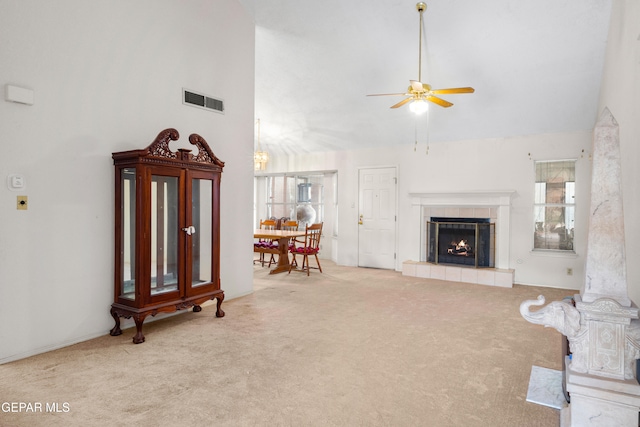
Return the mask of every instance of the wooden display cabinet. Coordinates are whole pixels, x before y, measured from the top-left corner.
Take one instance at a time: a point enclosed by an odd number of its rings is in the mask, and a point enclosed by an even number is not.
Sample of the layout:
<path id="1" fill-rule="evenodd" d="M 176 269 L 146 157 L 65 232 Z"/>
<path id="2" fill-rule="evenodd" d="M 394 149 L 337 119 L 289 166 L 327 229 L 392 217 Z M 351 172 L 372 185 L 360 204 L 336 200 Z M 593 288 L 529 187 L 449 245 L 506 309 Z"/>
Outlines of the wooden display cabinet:
<path id="1" fill-rule="evenodd" d="M 200 303 L 217 298 L 217 317 L 225 316 L 221 308 L 225 293 L 220 289 L 220 181 L 224 163 L 215 156 L 204 139 L 196 134 L 191 134 L 188 141 L 199 150 L 193 155 L 189 149 L 170 150 L 168 142 L 178 140 L 179 135 L 176 129 L 166 129 L 145 149 L 113 153 L 115 169 L 115 292 L 111 312 L 116 324 L 109 334 L 116 336 L 121 334 L 120 317 L 133 318 L 137 328 L 132 341 L 137 344 L 146 341 L 141 329 L 145 318 L 161 312 L 171 312 L 192 307 L 194 312 L 201 311 Z"/>

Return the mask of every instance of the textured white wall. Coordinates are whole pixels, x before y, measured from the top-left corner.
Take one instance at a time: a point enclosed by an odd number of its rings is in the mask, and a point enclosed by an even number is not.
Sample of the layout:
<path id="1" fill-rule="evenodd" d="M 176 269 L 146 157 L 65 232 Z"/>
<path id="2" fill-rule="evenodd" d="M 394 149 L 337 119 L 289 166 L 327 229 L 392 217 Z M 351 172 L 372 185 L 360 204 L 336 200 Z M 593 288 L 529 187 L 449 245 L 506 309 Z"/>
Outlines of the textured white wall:
<path id="1" fill-rule="evenodd" d="M 196 132 L 205 138 L 216 155 L 226 163 L 222 180 L 222 285 L 228 299 L 251 292 L 251 221 L 254 82 L 254 24 L 238 0 L 193 0 L 187 4 L 178 0 L 99 1 L 65 0 L 55 2 L 0 0 L 0 86 L 11 84 L 34 89 L 35 105 L 27 106 L 0 100 L 0 181 L 11 173 L 24 175 L 28 187 L 21 192 L 12 192 L 2 183 L 0 190 L 0 363 L 108 333 L 113 324 L 109 311 L 113 296 L 113 175 L 112 152 L 146 147 L 162 129 L 174 127 L 181 133 L 180 146 L 189 146 L 188 135 Z M 181 105 L 182 86 L 224 99 L 227 113 L 223 115 Z M 19 212 L 15 206 L 18 193 L 29 196 L 29 210 Z"/>
<path id="2" fill-rule="evenodd" d="M 640 262 L 637 261 L 638 245 L 640 238 L 640 190 L 638 186 L 640 182 L 640 105 L 640 3 L 633 0 L 614 0 L 613 5 L 602 89 L 600 93 L 600 112 L 607 106 L 619 124 L 621 157 L 623 204 L 624 205 L 627 266 L 627 279 L 630 297 L 636 304 L 640 303 Z"/>

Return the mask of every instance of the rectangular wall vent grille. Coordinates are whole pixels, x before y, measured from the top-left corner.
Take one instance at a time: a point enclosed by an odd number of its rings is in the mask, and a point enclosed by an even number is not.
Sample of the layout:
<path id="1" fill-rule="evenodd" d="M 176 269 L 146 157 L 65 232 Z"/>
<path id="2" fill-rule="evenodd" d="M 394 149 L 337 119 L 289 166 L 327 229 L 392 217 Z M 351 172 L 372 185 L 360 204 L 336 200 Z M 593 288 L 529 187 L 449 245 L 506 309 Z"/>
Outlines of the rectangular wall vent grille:
<path id="1" fill-rule="evenodd" d="M 224 101 L 219 99 L 213 98 L 187 89 L 183 89 L 183 104 L 205 109 L 216 112 L 224 114 Z"/>

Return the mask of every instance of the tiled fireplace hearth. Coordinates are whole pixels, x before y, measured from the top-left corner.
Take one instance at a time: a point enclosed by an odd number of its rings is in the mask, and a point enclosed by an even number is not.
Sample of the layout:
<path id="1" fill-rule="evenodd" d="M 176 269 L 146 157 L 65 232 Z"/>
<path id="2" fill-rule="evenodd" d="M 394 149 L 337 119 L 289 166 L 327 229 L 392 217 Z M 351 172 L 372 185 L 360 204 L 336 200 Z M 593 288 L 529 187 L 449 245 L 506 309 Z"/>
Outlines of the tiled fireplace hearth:
<path id="1" fill-rule="evenodd" d="M 515 271 L 509 268 L 510 238 L 510 208 L 513 191 L 488 191 L 486 192 L 422 192 L 410 193 L 411 201 L 411 213 L 410 217 L 412 260 L 404 261 L 402 269 L 403 275 L 452 281 L 457 281 L 505 287 L 512 287 Z M 479 268 L 441 264 L 427 263 L 427 222 L 434 218 L 488 218 L 495 227 L 495 268 Z"/>

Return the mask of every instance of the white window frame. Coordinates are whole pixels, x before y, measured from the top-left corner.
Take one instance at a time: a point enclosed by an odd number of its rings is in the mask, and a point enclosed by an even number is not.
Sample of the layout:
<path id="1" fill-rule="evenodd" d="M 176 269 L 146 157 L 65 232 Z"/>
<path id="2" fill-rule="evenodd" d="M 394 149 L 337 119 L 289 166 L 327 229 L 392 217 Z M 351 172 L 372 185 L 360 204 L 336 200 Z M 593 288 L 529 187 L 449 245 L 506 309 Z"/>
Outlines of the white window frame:
<path id="1" fill-rule="evenodd" d="M 576 202 L 575 198 L 576 194 L 576 167 L 577 159 L 561 159 L 557 160 L 538 160 L 534 161 L 534 178 L 533 231 L 532 252 L 547 252 L 569 254 L 575 254 L 575 244 L 574 240 L 575 234 Z M 548 203 L 546 200 L 548 181 L 538 181 L 537 171 L 539 164 L 547 163 L 566 163 L 573 162 L 573 181 L 564 181 L 564 190 L 563 188 L 564 199 L 564 203 Z M 545 216 L 548 208 L 562 208 L 563 212 L 564 222 L 558 232 L 559 247 L 549 247 L 548 240 L 548 235 L 554 233 L 544 229 L 548 226 Z M 546 242 L 546 247 L 537 247 L 538 235 Z M 559 242 L 564 240 L 564 243 Z"/>

